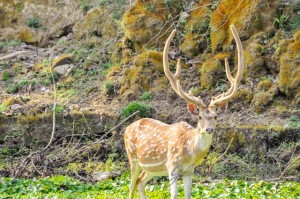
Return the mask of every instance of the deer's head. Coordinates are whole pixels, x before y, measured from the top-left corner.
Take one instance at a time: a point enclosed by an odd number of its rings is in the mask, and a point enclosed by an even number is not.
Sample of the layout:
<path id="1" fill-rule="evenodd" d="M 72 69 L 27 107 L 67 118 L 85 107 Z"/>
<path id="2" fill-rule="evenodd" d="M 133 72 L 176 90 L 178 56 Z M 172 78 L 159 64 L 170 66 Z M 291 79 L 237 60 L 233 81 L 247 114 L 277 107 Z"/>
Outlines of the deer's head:
<path id="1" fill-rule="evenodd" d="M 213 133 L 216 126 L 217 116 L 216 110 L 218 106 L 227 106 L 228 101 L 231 100 L 236 92 L 242 76 L 244 64 L 242 43 L 241 42 L 237 32 L 232 24 L 230 27 L 235 40 L 237 45 L 238 55 L 238 67 L 237 72 L 235 78 L 232 77 L 229 65 L 227 58 L 225 60 L 225 64 L 226 74 L 228 79 L 231 84 L 230 89 L 226 92 L 219 95 L 215 97 L 212 97 L 209 106 L 206 106 L 201 98 L 193 96 L 191 92 L 189 93 L 184 92 L 182 89 L 179 78 L 180 78 L 181 69 L 180 58 L 177 62 L 177 66 L 175 74 L 172 74 L 169 68 L 168 53 L 171 41 L 175 34 L 176 30 L 173 30 L 166 42 L 164 49 L 163 56 L 163 61 L 164 71 L 166 75 L 169 80 L 174 91 L 181 97 L 188 102 L 187 109 L 188 107 L 189 112 L 197 116 L 198 118 L 198 127 L 201 132 L 205 132 L 209 134 Z"/>

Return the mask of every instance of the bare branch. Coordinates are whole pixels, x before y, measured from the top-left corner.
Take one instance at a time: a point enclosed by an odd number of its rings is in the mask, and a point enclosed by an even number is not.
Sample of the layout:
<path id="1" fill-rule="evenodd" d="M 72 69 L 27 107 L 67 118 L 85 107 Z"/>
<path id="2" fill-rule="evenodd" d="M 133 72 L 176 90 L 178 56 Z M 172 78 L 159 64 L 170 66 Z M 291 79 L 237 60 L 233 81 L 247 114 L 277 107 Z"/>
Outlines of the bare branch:
<path id="1" fill-rule="evenodd" d="M 28 51 L 19 51 L 6 55 L 0 57 L 0 61 L 7 59 L 9 59 L 17 56 L 22 54 L 29 53 Z"/>

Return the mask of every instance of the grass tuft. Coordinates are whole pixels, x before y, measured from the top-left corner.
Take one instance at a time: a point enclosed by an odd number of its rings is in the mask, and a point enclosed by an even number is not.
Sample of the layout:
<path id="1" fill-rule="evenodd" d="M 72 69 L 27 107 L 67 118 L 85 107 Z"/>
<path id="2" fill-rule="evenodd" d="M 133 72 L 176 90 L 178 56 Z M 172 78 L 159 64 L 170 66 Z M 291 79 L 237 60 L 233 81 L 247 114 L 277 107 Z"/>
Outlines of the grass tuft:
<path id="1" fill-rule="evenodd" d="M 139 111 L 138 114 L 139 116 L 144 117 L 151 117 L 154 110 L 153 107 L 149 106 L 139 102 L 131 102 L 131 103 L 127 105 L 127 106 L 123 108 L 122 113 L 121 112 L 122 117 L 127 117 L 134 113 L 134 112 Z"/>

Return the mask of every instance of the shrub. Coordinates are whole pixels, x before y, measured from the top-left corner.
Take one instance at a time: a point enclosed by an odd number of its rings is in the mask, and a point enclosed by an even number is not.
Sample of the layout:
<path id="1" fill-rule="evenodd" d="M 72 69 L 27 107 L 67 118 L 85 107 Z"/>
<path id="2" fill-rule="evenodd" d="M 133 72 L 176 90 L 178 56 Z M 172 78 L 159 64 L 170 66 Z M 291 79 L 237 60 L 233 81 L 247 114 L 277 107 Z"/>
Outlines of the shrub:
<path id="1" fill-rule="evenodd" d="M 66 108 L 62 105 L 57 105 L 55 108 L 55 112 L 58 113 L 62 113 L 65 109 Z"/>
<path id="2" fill-rule="evenodd" d="M 289 25 L 288 25 L 291 30 L 296 31 L 300 29 L 300 18 L 298 14 L 297 16 L 293 16 L 290 21 Z"/>
<path id="3" fill-rule="evenodd" d="M 153 107 L 149 106 L 139 102 L 131 102 L 131 103 L 127 105 L 127 106 L 123 108 L 122 113 L 121 112 L 122 117 L 127 117 L 134 113 L 134 112 L 139 111 L 137 114 L 142 117 L 150 117 L 152 114 L 154 110 Z"/>
<path id="4" fill-rule="evenodd" d="M 18 84 L 16 83 L 12 83 L 14 84 L 10 84 L 6 89 L 6 92 L 10 94 L 15 93 L 17 93 L 20 88 Z"/>
<path id="5" fill-rule="evenodd" d="M 0 42 L 0 49 L 1 51 L 4 47 L 9 46 L 18 46 L 22 43 L 21 42 L 20 40 L 12 40 L 10 41 L 6 41 Z"/>
<path id="6" fill-rule="evenodd" d="M 5 71 L 2 73 L 2 80 L 5 81 L 9 80 L 11 76 L 11 74 L 9 72 Z"/>
<path id="7" fill-rule="evenodd" d="M 31 28 L 40 29 L 38 28 L 43 28 L 43 26 L 39 18 L 37 17 L 31 17 L 33 18 L 28 18 L 26 22 L 26 25 Z"/>
<path id="8" fill-rule="evenodd" d="M 91 9 L 92 6 L 86 1 L 82 1 L 81 4 L 81 8 L 83 12 L 86 12 Z"/>
<path id="9" fill-rule="evenodd" d="M 140 100 L 148 100 L 152 98 L 152 93 L 148 91 L 146 91 L 140 96 Z"/>
<path id="10" fill-rule="evenodd" d="M 115 89 L 116 85 L 111 81 L 110 80 L 106 80 L 103 84 L 101 88 L 101 89 L 103 93 L 104 94 L 111 95 L 115 93 Z"/>

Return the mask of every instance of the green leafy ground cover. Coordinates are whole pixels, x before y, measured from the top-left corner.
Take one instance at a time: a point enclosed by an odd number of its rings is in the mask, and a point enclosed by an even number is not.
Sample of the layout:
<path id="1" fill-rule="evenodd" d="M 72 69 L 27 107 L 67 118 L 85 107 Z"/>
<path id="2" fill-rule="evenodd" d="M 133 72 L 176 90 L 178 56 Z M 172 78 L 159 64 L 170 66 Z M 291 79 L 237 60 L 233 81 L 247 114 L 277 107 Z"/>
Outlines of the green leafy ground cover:
<path id="1" fill-rule="evenodd" d="M 129 186 L 129 174 L 127 173 L 113 180 L 109 180 L 93 184 L 88 183 L 84 183 L 70 177 L 64 176 L 56 176 L 43 178 L 29 179 L 0 178 L 0 199 L 17 198 L 44 198 L 62 198 L 66 199 L 70 198 L 111 199 L 117 199 L 128 198 Z M 279 198 L 300 198 L 300 184 L 293 182 L 276 183 L 264 182 L 247 182 L 239 180 L 224 180 L 218 183 L 202 184 L 195 182 L 193 185 L 192 194 L 193 198 L 248 198 L 246 199 Z M 149 198 L 154 198 L 161 199 L 170 197 L 168 186 L 169 186 L 168 182 L 160 182 L 147 185 L 147 193 Z M 179 198 L 184 198 L 182 182 L 179 187 Z"/>

